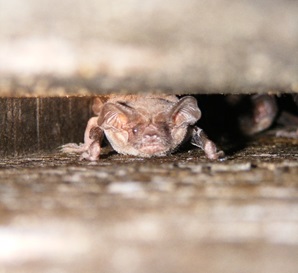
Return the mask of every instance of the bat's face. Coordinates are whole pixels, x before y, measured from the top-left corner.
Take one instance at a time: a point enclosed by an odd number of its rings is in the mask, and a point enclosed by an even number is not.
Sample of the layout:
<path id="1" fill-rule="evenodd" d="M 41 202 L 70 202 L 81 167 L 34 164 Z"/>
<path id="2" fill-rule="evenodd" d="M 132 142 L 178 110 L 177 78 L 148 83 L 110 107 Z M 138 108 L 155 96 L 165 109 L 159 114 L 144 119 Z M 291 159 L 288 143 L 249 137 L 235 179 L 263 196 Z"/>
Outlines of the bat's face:
<path id="1" fill-rule="evenodd" d="M 127 126 L 124 126 L 123 131 L 118 133 L 126 136 L 123 147 L 131 154 L 150 157 L 151 156 L 159 156 L 167 154 L 172 148 L 173 142 L 173 137 L 171 133 L 171 125 L 167 122 L 167 118 L 163 116 L 154 116 L 150 119 L 146 119 L 140 115 L 137 119 L 132 122 L 127 124 Z M 113 137 L 117 138 L 117 132 Z"/>
<path id="2" fill-rule="evenodd" d="M 104 132 L 112 147 L 119 153 L 145 157 L 158 156 L 166 155 L 172 151 L 185 139 L 189 125 L 193 125 L 200 117 L 201 113 L 197 105 L 196 100 L 192 97 L 185 97 L 175 103 L 162 100 L 146 101 L 135 102 L 132 106 L 122 103 L 106 103 L 102 108 L 99 114 L 99 118 L 98 123 L 100 127 Z"/>

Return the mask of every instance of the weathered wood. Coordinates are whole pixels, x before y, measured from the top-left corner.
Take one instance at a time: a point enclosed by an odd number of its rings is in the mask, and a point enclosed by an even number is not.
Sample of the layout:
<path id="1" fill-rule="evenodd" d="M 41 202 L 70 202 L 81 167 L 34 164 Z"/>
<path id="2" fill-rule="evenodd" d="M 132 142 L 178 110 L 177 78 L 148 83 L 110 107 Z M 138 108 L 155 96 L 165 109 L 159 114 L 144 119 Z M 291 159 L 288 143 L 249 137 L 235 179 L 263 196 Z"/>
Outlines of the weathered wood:
<path id="1" fill-rule="evenodd" d="M 56 148 L 63 143 L 74 142 L 79 142 L 83 140 L 83 133 L 88 119 L 91 115 L 91 105 L 92 97 L 68 97 L 42 98 L 0 98 L 0 154 L 1 156 L 25 154 L 44 151 L 48 151 Z"/>

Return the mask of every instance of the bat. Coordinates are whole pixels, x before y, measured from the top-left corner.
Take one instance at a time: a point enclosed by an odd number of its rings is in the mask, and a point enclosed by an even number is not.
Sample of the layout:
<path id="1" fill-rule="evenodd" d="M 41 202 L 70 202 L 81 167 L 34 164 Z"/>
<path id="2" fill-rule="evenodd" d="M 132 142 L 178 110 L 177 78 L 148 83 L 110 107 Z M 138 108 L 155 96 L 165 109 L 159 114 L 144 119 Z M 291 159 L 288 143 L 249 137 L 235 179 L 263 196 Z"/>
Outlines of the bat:
<path id="1" fill-rule="evenodd" d="M 239 126 L 244 135 L 251 136 L 263 131 L 269 128 L 273 123 L 276 119 L 278 112 L 278 106 L 275 97 L 271 95 L 267 94 L 256 94 L 254 95 L 250 95 L 247 102 L 249 109 L 245 109 L 244 108 L 245 112 L 238 115 L 239 122 Z"/>
<path id="2" fill-rule="evenodd" d="M 156 157 L 169 155 L 177 150 L 181 144 L 190 140 L 192 144 L 200 148 L 204 151 L 207 158 L 213 160 L 222 159 L 225 155 L 223 151 L 218 149 L 214 142 L 209 139 L 202 129 L 195 125 L 197 121 L 201 118 L 201 112 L 194 97 L 190 96 L 185 96 L 179 99 L 176 95 L 141 94 L 139 95 L 111 95 L 107 101 L 103 102 L 98 98 L 95 99 L 92 107 L 93 111 L 96 116 L 89 119 L 84 135 L 84 143 L 79 144 L 71 143 L 62 146 L 62 151 L 69 153 L 80 153 L 80 159 L 95 161 L 99 159 L 101 151 L 101 143 L 105 136 L 114 150 L 121 154 L 130 155 L 141 157 Z"/>

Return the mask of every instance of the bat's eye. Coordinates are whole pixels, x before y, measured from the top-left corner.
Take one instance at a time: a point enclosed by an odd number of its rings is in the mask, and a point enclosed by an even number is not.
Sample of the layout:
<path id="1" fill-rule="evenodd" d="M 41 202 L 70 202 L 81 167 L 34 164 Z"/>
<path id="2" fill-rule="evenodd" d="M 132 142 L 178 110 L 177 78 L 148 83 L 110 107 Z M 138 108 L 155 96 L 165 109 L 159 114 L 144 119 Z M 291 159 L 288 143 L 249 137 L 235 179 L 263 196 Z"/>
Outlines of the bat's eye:
<path id="1" fill-rule="evenodd" d="M 132 130 L 133 134 L 137 134 L 138 132 L 138 128 L 136 127 L 135 126 Z"/>

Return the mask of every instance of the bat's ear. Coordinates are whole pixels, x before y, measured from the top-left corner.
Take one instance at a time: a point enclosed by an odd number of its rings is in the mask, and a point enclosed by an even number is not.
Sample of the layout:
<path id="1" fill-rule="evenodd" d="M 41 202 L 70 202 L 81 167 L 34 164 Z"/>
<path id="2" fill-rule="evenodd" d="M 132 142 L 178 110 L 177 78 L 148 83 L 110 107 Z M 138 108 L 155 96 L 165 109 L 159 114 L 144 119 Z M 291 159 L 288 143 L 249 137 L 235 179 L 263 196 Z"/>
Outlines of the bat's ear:
<path id="1" fill-rule="evenodd" d="M 201 116 L 201 112 L 199 108 L 198 107 L 197 102 L 195 98 L 190 96 L 186 96 L 179 100 L 179 101 L 173 108 L 171 114 L 171 116 L 174 126 L 183 126 L 192 125 L 196 123 L 200 118 Z"/>
<path id="2" fill-rule="evenodd" d="M 133 113 L 133 109 L 126 107 L 128 106 L 123 106 L 119 104 L 109 103 L 105 103 L 101 108 L 98 114 L 98 126 L 103 125 L 107 127 L 105 128 L 111 128 L 120 129 L 122 126 L 127 124 L 130 118 L 130 117 Z"/>

